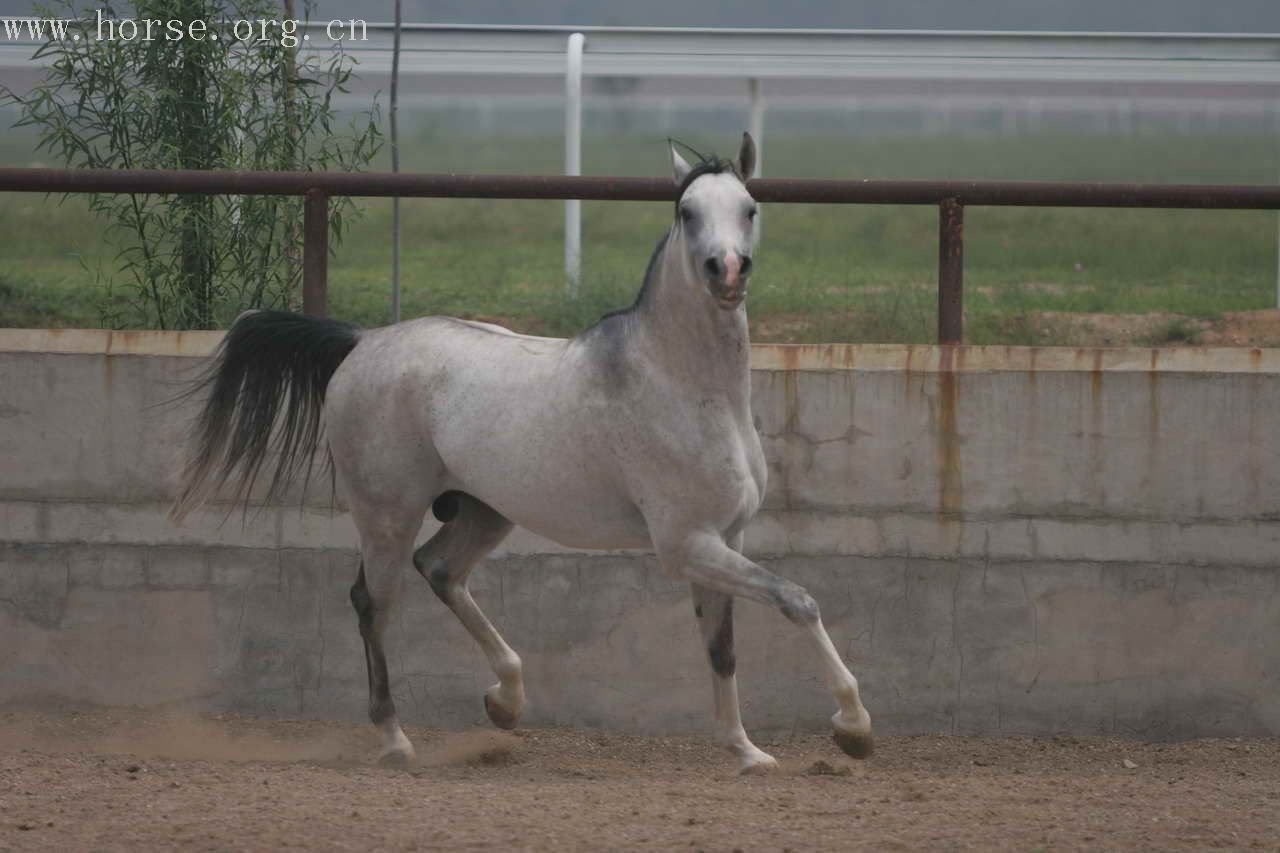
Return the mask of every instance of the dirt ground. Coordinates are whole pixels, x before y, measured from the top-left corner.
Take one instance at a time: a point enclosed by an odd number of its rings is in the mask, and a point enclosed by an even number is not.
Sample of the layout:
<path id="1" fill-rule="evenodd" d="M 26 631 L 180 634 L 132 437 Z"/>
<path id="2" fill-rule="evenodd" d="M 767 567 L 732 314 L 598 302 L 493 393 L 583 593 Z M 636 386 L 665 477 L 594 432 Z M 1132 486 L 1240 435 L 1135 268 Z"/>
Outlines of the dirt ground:
<path id="1" fill-rule="evenodd" d="M 1212 320 L 1165 312 L 1122 314 L 1033 311 L 1005 316 L 1001 326 L 1008 334 L 1007 340 L 1038 345 L 1084 347 L 1176 347 L 1199 346 L 1230 347 L 1280 347 L 1280 309 L 1226 312 Z M 860 312 L 851 308 L 842 312 L 775 314 L 751 320 L 751 336 L 755 342 L 790 342 L 825 339 L 845 334 L 844 340 L 855 339 L 866 330 Z M 1022 288 L 1046 290 L 1060 286 L 1030 282 Z M 993 288 L 976 288 L 980 291 L 992 292 Z"/>
<path id="2" fill-rule="evenodd" d="M 1176 314 L 1157 312 L 1145 314 L 1095 314 L 1052 312 L 1036 312 L 1028 315 L 1028 321 L 1040 334 L 1078 346 L 1216 346 L 1271 347 L 1280 345 L 1280 310 L 1269 309 L 1254 311 L 1226 312 L 1214 320 L 1199 319 Z"/>
<path id="3" fill-rule="evenodd" d="M 705 738 L 631 737 L 568 729 L 450 733 L 412 728 L 420 762 L 408 770 L 383 769 L 371 762 L 377 739 L 369 726 L 348 723 L 269 721 L 229 715 L 179 716 L 132 710 L 51 712 L 0 710 L 0 850 L 411 850 L 415 849 L 576 850 L 1012 850 L 1225 849 L 1280 850 L 1280 739 L 1146 743 L 1113 738 L 882 738 L 870 762 L 846 760 L 825 735 L 798 736 L 761 744 L 780 759 L 782 771 L 767 777 L 737 777 L 731 761 Z"/>

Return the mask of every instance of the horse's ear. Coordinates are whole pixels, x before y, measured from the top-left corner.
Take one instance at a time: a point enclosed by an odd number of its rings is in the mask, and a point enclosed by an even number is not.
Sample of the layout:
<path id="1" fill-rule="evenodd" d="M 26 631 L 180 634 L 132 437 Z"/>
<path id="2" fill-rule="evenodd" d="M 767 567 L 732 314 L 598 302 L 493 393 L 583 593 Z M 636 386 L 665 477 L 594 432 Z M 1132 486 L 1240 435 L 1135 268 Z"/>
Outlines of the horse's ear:
<path id="1" fill-rule="evenodd" d="M 738 158 L 737 166 L 739 175 L 744 182 L 753 177 L 756 165 L 756 145 L 748 132 L 744 132 Z"/>
<path id="2" fill-rule="evenodd" d="M 679 154 L 674 145 L 670 145 L 670 150 L 674 176 L 674 181 L 677 186 L 682 185 L 684 180 L 692 169 L 688 162 Z"/>

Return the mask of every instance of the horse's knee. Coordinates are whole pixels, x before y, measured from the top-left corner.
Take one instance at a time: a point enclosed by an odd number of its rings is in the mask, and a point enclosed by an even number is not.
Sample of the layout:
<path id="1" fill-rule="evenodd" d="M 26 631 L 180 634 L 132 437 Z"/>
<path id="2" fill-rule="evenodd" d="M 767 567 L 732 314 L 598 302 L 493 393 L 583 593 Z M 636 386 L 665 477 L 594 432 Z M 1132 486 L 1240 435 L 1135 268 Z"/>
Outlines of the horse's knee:
<path id="1" fill-rule="evenodd" d="M 787 583 L 778 591 L 779 607 L 782 613 L 788 620 L 797 625 L 803 627 L 812 625 L 818 622 L 820 618 L 820 611 L 816 600 L 801 587 L 791 583 Z"/>
<path id="2" fill-rule="evenodd" d="M 449 605 L 452 589 L 456 582 L 446 561 L 442 559 L 436 559 L 430 565 L 424 568 L 423 574 L 432 590 L 442 602 Z"/>
<path id="3" fill-rule="evenodd" d="M 443 602 L 448 603 L 447 593 L 452 581 L 449 562 L 444 555 L 448 552 L 445 542 L 452 532 L 452 528 L 447 524 L 439 532 L 415 551 L 412 558 L 415 569 L 426 580 L 433 591 Z"/>

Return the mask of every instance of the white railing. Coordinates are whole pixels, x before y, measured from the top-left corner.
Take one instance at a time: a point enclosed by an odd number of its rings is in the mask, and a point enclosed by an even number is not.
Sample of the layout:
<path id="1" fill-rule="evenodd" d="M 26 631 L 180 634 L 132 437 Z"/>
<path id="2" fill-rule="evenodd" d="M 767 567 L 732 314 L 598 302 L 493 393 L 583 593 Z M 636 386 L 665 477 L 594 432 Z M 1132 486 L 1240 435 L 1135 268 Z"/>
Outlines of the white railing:
<path id="1" fill-rule="evenodd" d="M 670 76 L 752 78 L 831 78 L 1153 82 L 1280 83 L 1280 35 L 1249 35 L 803 30 L 465 26 L 461 25 L 412 24 L 404 26 L 402 72 L 429 74 L 530 74 L 557 75 L 565 73 L 567 39 L 575 32 L 585 36 L 583 74 L 590 76 Z M 366 42 L 346 42 L 346 49 L 359 55 L 365 70 L 390 70 L 391 25 L 369 23 Z M 311 25 L 309 46 L 328 45 L 323 25 Z"/>

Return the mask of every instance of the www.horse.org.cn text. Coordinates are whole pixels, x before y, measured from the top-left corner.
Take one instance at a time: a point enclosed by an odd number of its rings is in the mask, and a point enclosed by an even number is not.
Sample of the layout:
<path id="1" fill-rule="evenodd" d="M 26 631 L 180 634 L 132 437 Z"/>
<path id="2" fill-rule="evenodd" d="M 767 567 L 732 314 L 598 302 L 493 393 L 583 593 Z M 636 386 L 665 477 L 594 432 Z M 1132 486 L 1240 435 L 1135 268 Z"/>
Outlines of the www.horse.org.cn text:
<path id="1" fill-rule="evenodd" d="M 222 40 L 234 43 L 252 44 L 277 43 L 286 48 L 293 48 L 311 40 L 311 34 L 298 32 L 303 21 L 288 18 L 280 19 L 263 18 L 222 21 L 138 18 L 110 18 L 97 9 L 94 18 L 76 19 L 21 17 L 5 17 L 0 19 L 6 41 L 35 41 L 39 42 L 92 40 L 101 41 L 133 42 Z M 333 19 L 324 24 L 323 33 L 330 42 L 367 41 L 367 23 L 360 19 Z"/>

